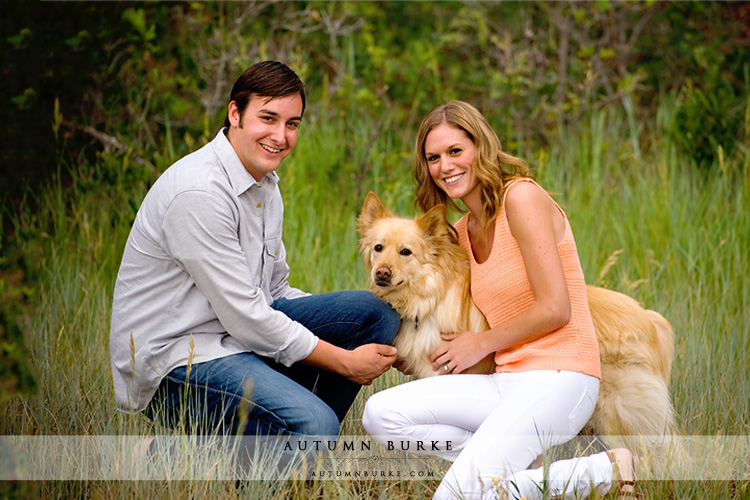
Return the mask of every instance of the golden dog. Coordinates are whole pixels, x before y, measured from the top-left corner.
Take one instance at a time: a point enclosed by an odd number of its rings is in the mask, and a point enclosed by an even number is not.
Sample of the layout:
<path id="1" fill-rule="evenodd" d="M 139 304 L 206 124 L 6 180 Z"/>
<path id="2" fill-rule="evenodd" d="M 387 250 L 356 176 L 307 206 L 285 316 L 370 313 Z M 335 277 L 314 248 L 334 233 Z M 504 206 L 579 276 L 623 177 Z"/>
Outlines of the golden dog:
<path id="1" fill-rule="evenodd" d="M 407 371 L 419 378 L 436 375 L 428 358 L 443 341 L 439 334 L 466 331 L 482 332 L 489 329 L 485 319 L 470 297 L 470 269 L 467 254 L 459 245 L 454 230 L 447 222 L 445 206 L 437 206 L 415 219 L 395 218 L 372 191 L 367 196 L 359 220 L 360 248 L 371 279 L 371 291 L 391 305 L 401 315 L 402 325 L 394 342 L 400 359 Z M 596 409 L 583 432 L 603 436 L 609 446 L 624 445 L 635 451 L 642 443 L 651 452 L 658 451 L 661 436 L 674 434 L 676 428 L 673 408 L 668 390 L 674 347 L 674 335 L 670 324 L 658 312 L 643 309 L 636 301 L 620 293 L 587 285 L 587 296 L 600 348 L 602 377 Z M 490 356 L 468 371 L 474 373 L 493 373 L 496 367 Z"/>

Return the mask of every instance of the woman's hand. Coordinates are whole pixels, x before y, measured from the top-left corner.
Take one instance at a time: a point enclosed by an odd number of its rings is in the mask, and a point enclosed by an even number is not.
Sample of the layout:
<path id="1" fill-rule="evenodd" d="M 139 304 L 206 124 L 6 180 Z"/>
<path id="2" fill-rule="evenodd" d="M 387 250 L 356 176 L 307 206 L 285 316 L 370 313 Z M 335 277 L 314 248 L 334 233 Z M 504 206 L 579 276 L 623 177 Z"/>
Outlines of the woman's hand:
<path id="1" fill-rule="evenodd" d="M 451 373 L 456 374 L 460 373 L 481 361 L 488 353 L 484 351 L 481 341 L 481 334 L 470 331 L 466 331 L 455 334 L 442 334 L 441 337 L 448 342 L 436 350 L 429 359 L 434 370 L 441 374 L 447 374 Z"/>

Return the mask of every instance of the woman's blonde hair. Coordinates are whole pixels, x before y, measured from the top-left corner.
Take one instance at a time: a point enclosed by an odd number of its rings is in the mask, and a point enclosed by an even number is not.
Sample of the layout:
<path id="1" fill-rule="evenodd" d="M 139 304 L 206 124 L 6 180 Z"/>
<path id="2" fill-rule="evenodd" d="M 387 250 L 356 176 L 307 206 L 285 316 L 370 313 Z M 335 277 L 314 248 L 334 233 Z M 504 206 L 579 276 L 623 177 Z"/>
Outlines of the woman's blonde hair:
<path id="1" fill-rule="evenodd" d="M 412 173 L 417 186 L 417 203 L 424 212 L 437 205 L 442 203 L 462 213 L 462 210 L 435 183 L 430 175 L 425 153 L 425 144 L 428 134 L 441 123 L 445 123 L 464 131 L 474 143 L 475 153 L 473 164 L 474 174 L 480 180 L 483 217 L 481 222 L 487 227 L 493 222 L 500 208 L 506 184 L 517 177 L 529 177 L 529 168 L 524 160 L 503 152 L 499 138 L 486 119 L 474 106 L 465 102 L 455 100 L 439 106 L 431 110 L 422 121 L 419 127 L 415 144 Z"/>

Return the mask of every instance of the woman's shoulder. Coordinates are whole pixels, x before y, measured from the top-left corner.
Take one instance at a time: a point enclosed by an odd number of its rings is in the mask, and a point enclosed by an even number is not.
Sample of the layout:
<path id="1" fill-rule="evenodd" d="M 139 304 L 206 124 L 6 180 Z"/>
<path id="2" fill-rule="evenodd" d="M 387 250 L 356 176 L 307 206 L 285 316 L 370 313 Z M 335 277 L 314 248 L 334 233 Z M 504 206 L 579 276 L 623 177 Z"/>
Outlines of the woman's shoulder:
<path id="1" fill-rule="evenodd" d="M 507 208 L 521 204 L 540 202 L 551 199 L 549 195 L 534 179 L 527 177 L 522 177 L 510 181 L 506 186 L 503 195 L 503 203 Z"/>

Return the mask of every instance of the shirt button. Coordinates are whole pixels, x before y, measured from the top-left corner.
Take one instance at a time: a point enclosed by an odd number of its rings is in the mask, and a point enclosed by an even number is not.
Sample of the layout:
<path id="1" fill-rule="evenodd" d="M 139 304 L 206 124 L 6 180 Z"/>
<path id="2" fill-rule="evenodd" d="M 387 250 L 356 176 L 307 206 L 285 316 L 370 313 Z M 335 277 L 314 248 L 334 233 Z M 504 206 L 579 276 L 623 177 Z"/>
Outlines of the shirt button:
<path id="1" fill-rule="evenodd" d="M 261 208 L 262 207 L 262 203 L 258 203 L 257 206 L 257 208 Z"/>

